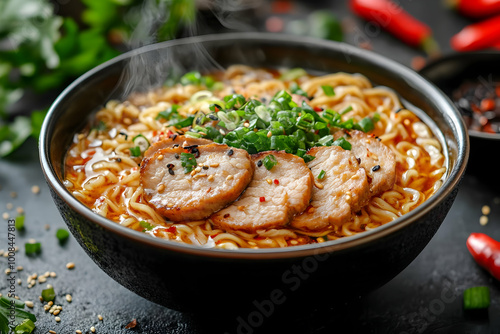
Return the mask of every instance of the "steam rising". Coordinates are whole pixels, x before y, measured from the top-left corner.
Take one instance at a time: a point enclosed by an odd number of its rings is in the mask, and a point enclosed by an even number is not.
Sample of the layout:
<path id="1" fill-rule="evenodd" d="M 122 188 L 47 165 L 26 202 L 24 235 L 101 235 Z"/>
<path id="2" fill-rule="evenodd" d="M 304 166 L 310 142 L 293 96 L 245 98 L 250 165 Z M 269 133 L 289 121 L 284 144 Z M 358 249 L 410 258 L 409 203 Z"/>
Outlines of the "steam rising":
<path id="1" fill-rule="evenodd" d="M 189 71 L 196 70 L 201 71 L 205 70 L 222 69 L 221 65 L 216 62 L 201 43 L 192 43 L 173 50 L 169 49 L 158 50 L 136 55 L 129 60 L 122 79 L 125 83 L 122 98 L 126 97 L 134 91 L 146 91 L 162 84 L 168 79 L 177 78 Z M 251 31 L 256 29 L 241 17 L 261 5 L 263 0 L 198 0 L 196 4 L 185 0 L 180 0 L 181 2 L 193 4 L 195 8 L 191 8 L 191 12 L 185 10 L 182 14 L 187 16 L 177 18 L 184 25 L 183 36 L 198 36 L 210 30 L 207 23 L 197 19 L 196 8 L 204 9 L 208 9 L 224 28 L 237 31 Z M 139 10 L 127 14 L 130 15 L 124 19 L 129 22 L 137 22 L 128 44 L 128 49 L 136 49 L 157 43 L 159 39 L 158 30 L 166 24 L 171 16 L 180 14 L 171 11 L 171 4 L 176 0 L 145 0 Z"/>

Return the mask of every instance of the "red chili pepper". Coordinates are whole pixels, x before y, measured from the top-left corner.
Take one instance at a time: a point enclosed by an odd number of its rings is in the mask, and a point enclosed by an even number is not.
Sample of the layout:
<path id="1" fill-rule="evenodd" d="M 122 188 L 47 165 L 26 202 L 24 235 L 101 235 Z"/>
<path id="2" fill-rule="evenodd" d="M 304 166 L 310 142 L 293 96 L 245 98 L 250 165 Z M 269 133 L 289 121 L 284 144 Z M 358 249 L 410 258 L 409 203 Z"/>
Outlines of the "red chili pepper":
<path id="1" fill-rule="evenodd" d="M 448 0 L 448 3 L 462 14 L 471 18 L 481 18 L 493 15 L 500 13 L 500 0 Z"/>
<path id="2" fill-rule="evenodd" d="M 497 47 L 500 42 L 500 15 L 488 19 L 480 22 L 471 24 L 465 27 L 451 38 L 450 43 L 453 49 L 463 52 L 470 51 L 474 51 L 492 47 Z"/>
<path id="3" fill-rule="evenodd" d="M 265 197 L 260 197 L 259 200 L 261 202 L 265 202 Z"/>
<path id="4" fill-rule="evenodd" d="M 467 247 L 475 260 L 480 266 L 489 271 L 492 276 L 499 280 L 500 280 L 500 242 L 493 239 L 487 235 L 482 233 L 471 233 L 466 242 Z"/>
<path id="5" fill-rule="evenodd" d="M 432 32 L 430 27 L 416 19 L 403 9 L 400 5 L 388 0 L 350 0 L 351 9 L 358 15 L 368 21 L 374 22 L 404 42 L 412 46 L 421 48 L 429 54 L 436 54 L 438 51 L 438 45 L 432 36 Z"/>

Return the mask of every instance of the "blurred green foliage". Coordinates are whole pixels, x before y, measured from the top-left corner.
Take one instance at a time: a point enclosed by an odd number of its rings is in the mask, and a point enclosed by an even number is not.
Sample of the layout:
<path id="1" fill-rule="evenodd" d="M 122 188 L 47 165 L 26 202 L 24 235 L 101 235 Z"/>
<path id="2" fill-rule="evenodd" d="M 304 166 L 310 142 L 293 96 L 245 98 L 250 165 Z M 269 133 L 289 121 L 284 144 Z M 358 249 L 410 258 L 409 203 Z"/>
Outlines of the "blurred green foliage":
<path id="1" fill-rule="evenodd" d="M 156 36 L 156 42 L 175 38 L 180 28 L 193 23 L 196 15 L 195 0 L 82 0 L 84 9 L 75 17 L 57 15 L 57 7 L 50 0 L 1 0 L 0 5 L 0 157 L 6 156 L 14 151 L 30 136 L 38 137 L 46 110 L 36 111 L 28 110 L 19 115 L 10 115 L 8 110 L 28 92 L 38 94 L 61 89 L 69 82 L 94 67 L 127 50 L 135 29 L 140 22 L 142 10 L 146 3 L 156 9 L 157 20 L 152 27 L 151 35 Z M 38 110 L 48 106 L 36 106 Z"/>

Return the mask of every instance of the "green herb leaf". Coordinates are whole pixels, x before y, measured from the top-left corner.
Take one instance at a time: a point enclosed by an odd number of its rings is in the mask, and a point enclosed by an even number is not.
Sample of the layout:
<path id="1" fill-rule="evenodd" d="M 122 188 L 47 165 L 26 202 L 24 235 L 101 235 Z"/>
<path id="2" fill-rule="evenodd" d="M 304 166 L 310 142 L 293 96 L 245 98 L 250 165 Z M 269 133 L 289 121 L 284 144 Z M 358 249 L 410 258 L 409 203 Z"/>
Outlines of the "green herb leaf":
<path id="1" fill-rule="evenodd" d="M 181 118 L 173 119 L 169 122 L 169 125 L 174 126 L 179 129 L 185 127 L 189 126 L 193 124 L 194 116 L 190 116 L 184 119 Z"/>
<path id="2" fill-rule="evenodd" d="M 61 228 L 56 231 L 56 238 L 60 241 L 58 242 L 63 243 L 67 241 L 70 235 L 70 233 L 66 230 Z"/>
<path id="3" fill-rule="evenodd" d="M 197 165 L 197 163 L 194 155 L 190 153 L 181 153 L 180 158 L 182 167 L 184 167 L 184 172 L 186 173 L 190 173 Z"/>
<path id="4" fill-rule="evenodd" d="M 157 119 L 163 118 L 164 119 L 168 121 L 169 120 L 173 117 L 173 116 L 178 114 L 177 110 L 179 107 L 179 105 L 174 104 L 166 110 L 164 111 L 159 112 L 159 113 L 156 118 Z"/>
<path id="5" fill-rule="evenodd" d="M 275 156 L 271 154 L 269 154 L 262 160 L 263 164 L 267 170 L 271 170 L 278 162 Z"/>
<path id="6" fill-rule="evenodd" d="M 41 295 L 44 301 L 48 301 L 46 302 L 52 301 L 54 300 L 56 296 L 55 292 L 53 288 L 48 288 L 43 290 L 42 289 Z"/>
<path id="7" fill-rule="evenodd" d="M 35 326 L 34 322 L 30 319 L 25 319 L 22 323 L 16 326 L 14 330 L 15 334 L 28 334 L 32 333 L 35 328 Z"/>
<path id="8" fill-rule="evenodd" d="M 129 148 L 131 156 L 136 157 L 137 157 L 141 156 L 141 148 L 138 146 L 134 146 L 136 147 Z"/>
<path id="9" fill-rule="evenodd" d="M 324 85 L 321 86 L 322 89 L 325 94 L 325 95 L 330 96 L 334 96 L 335 94 L 334 90 L 332 86 Z"/>
<path id="10" fill-rule="evenodd" d="M 325 177 L 326 173 L 324 170 L 321 170 L 318 176 L 317 175 L 318 180 L 321 180 Z"/>

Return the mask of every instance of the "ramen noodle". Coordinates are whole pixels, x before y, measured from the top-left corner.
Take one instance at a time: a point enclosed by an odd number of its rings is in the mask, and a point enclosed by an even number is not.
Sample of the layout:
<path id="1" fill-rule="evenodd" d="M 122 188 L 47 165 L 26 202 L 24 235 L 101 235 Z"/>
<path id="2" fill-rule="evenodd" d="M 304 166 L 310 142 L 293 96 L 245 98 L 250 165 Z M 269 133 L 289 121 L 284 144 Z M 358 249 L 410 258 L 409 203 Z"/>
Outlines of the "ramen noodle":
<path id="1" fill-rule="evenodd" d="M 126 227 L 148 234 L 153 237 L 201 246 L 227 249 L 283 247 L 323 242 L 350 236 L 379 227 L 415 209 L 438 190 L 446 173 L 445 158 L 441 145 L 430 129 L 411 111 L 403 107 L 396 94 L 388 88 L 373 86 L 366 77 L 358 74 L 337 73 L 314 77 L 301 69 L 286 69 L 274 70 L 235 65 L 222 71 L 203 76 L 194 71 L 182 77 L 179 83 L 154 89 L 145 93 L 135 93 L 123 101 L 111 100 L 95 114 L 89 125 L 75 136 L 65 160 L 65 185 L 74 197 L 98 214 Z M 237 134 L 266 131 L 269 138 L 274 137 L 272 148 L 294 153 L 307 160 L 314 158 L 306 154 L 311 146 L 340 145 L 345 148 L 346 143 L 337 141 L 335 134 L 341 130 L 348 134 L 354 129 L 361 129 L 391 150 L 395 160 L 395 182 L 389 189 L 369 198 L 365 204 L 340 225 L 332 224 L 321 230 L 302 229 L 288 224 L 280 228 L 251 230 L 225 229 L 214 223 L 210 217 L 192 221 L 169 221 L 148 201 L 141 177 L 141 167 L 147 147 L 155 142 L 180 135 L 190 138 L 206 138 L 235 147 L 243 147 L 252 154 L 270 147 L 238 142 Z M 270 115 L 281 115 L 289 119 L 278 118 L 280 122 L 270 120 Z M 291 123 L 290 128 L 293 134 L 286 133 L 286 124 Z M 296 134 L 307 133 L 301 140 Z M 250 109 L 258 115 L 244 113 Z M 167 183 L 162 190 L 170 191 Z M 314 175 L 316 184 L 320 175 Z"/>

